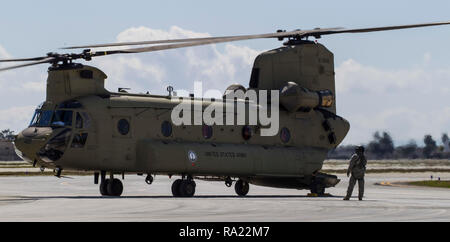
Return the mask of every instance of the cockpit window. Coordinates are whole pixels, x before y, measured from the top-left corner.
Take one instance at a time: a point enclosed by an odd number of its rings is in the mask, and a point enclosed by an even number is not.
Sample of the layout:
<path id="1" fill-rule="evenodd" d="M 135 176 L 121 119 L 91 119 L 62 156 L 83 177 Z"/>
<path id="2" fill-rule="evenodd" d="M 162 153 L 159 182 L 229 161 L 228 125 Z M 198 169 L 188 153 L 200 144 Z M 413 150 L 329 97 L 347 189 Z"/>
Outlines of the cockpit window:
<path id="1" fill-rule="evenodd" d="M 89 117 L 88 113 L 84 112 L 81 112 L 82 117 L 84 122 L 83 121 L 83 125 L 85 129 L 89 129 L 91 126 L 92 121 L 91 120 L 90 115 Z"/>
<path id="2" fill-rule="evenodd" d="M 30 126 L 49 126 L 53 113 L 53 111 L 49 110 L 36 110 L 34 115 L 30 124 Z"/>
<path id="3" fill-rule="evenodd" d="M 83 120 L 80 114 L 77 112 L 76 115 L 76 122 L 75 127 L 78 129 L 82 129 L 83 127 Z"/>
<path id="4" fill-rule="evenodd" d="M 72 124 L 72 119 L 73 111 L 67 110 L 59 110 L 55 111 L 53 116 L 51 125 L 54 126 L 71 126 Z"/>
<path id="5" fill-rule="evenodd" d="M 73 111 L 69 110 L 58 110 L 54 111 L 48 110 L 36 110 L 31 122 L 30 121 L 30 126 L 35 127 L 46 127 L 50 126 L 52 127 L 71 126 L 72 124 L 72 119 Z"/>

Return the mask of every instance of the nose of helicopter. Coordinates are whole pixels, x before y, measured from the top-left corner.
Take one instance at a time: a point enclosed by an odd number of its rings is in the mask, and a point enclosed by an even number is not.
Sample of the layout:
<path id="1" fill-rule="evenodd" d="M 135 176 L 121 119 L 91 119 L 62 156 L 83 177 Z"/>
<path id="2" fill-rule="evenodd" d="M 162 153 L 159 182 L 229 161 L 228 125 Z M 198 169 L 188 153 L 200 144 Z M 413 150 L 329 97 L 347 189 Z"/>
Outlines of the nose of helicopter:
<path id="1" fill-rule="evenodd" d="M 37 154 L 39 151 L 46 143 L 52 135 L 53 132 L 51 128 L 45 127 L 29 127 L 24 130 L 18 134 L 15 138 L 14 143 L 17 155 L 26 161 L 30 163 L 34 163 L 34 161 L 38 159 Z"/>

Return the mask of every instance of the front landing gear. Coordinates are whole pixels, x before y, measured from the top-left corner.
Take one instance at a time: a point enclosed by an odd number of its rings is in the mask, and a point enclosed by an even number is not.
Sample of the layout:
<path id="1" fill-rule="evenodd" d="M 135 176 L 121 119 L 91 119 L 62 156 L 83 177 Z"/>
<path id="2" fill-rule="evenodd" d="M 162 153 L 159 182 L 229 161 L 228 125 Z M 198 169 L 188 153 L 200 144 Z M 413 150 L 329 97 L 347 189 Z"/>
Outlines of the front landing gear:
<path id="1" fill-rule="evenodd" d="M 187 178 L 189 179 L 178 179 L 173 182 L 171 190 L 174 197 L 193 197 L 195 193 L 196 184 L 195 181 L 192 180 L 192 178 Z"/>

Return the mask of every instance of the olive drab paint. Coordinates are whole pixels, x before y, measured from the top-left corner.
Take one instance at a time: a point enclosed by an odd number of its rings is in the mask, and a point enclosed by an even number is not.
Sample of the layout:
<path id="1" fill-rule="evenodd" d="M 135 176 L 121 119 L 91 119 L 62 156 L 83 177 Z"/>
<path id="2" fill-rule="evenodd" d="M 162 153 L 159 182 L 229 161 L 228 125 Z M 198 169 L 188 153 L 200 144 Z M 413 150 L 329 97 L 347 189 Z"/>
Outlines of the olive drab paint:
<path id="1" fill-rule="evenodd" d="M 78 108 L 73 109 L 73 115 L 83 112 L 88 114 L 91 124 L 89 129 L 79 129 L 72 126 L 71 136 L 60 159 L 53 162 L 44 162 L 36 153 L 44 143 L 36 143 L 36 147 L 28 148 L 20 141 L 27 138 L 20 134 L 16 144 L 19 150 L 23 150 L 28 160 L 35 161 L 41 166 L 85 170 L 158 174 L 187 174 L 195 176 L 239 177 L 255 183 L 270 185 L 272 180 L 277 177 L 290 178 L 285 184 L 296 182 L 296 188 L 308 188 L 311 176 L 320 170 L 329 150 L 335 147 L 343 140 L 349 129 L 349 122 L 335 114 L 335 98 L 330 107 L 320 107 L 318 100 L 315 106 L 288 108 L 279 105 L 279 114 L 274 113 L 280 120 L 274 136 L 261 136 L 262 130 L 267 123 L 248 123 L 248 112 L 246 118 L 247 123 L 232 125 L 212 125 L 212 137 L 207 139 L 202 135 L 202 122 L 196 121 L 195 116 L 211 106 L 220 105 L 222 109 L 230 111 L 226 106 L 229 100 L 212 100 L 190 97 L 186 98 L 193 104 L 188 107 L 200 107 L 189 116 L 185 111 L 182 116 L 197 125 L 186 125 L 182 123 L 172 123 L 173 109 L 183 101 L 179 97 L 139 94 L 133 94 L 122 92 L 112 93 L 104 88 L 105 74 L 97 68 L 75 64 L 69 67 L 49 69 L 47 84 L 47 97 L 42 109 L 56 109 L 61 102 L 75 100 L 82 105 Z M 312 91 L 335 91 L 332 53 L 320 44 L 307 43 L 299 45 L 283 47 L 263 53 L 256 58 L 253 70 L 259 70 L 258 79 L 253 78 L 250 89 L 258 92 L 276 90 L 276 94 L 289 82 Z M 73 148 L 71 144 L 76 133 L 87 133 L 87 140 L 83 147 Z M 232 99 L 233 104 L 241 103 L 248 110 L 250 106 L 255 104 L 247 101 Z M 121 132 L 119 122 L 128 123 L 127 132 Z M 163 123 L 170 126 L 170 133 L 163 135 Z M 289 140 L 280 136 L 281 128 L 289 133 Z M 250 136 L 248 140 L 243 138 L 243 129 L 248 129 Z M 60 132 L 55 128 L 46 140 Z M 278 180 L 272 184 L 280 185 Z M 260 112 L 261 106 L 255 105 Z"/>

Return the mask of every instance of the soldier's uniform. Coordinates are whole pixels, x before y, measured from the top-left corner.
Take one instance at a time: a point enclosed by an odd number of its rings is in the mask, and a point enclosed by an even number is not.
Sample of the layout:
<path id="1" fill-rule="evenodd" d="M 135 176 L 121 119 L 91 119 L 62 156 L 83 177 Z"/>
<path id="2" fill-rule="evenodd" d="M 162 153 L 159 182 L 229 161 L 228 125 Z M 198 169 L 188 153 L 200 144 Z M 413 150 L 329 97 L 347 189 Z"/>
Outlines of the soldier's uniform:
<path id="1" fill-rule="evenodd" d="M 358 147 L 357 152 L 351 158 L 347 173 L 347 177 L 351 172 L 351 176 L 349 181 L 349 185 L 347 190 L 347 194 L 344 200 L 348 200 L 351 196 L 354 187 L 356 183 L 357 180 L 358 182 L 359 194 L 358 193 L 359 200 L 362 200 L 364 192 L 364 176 L 365 174 L 367 161 L 363 153 L 363 148 Z"/>

